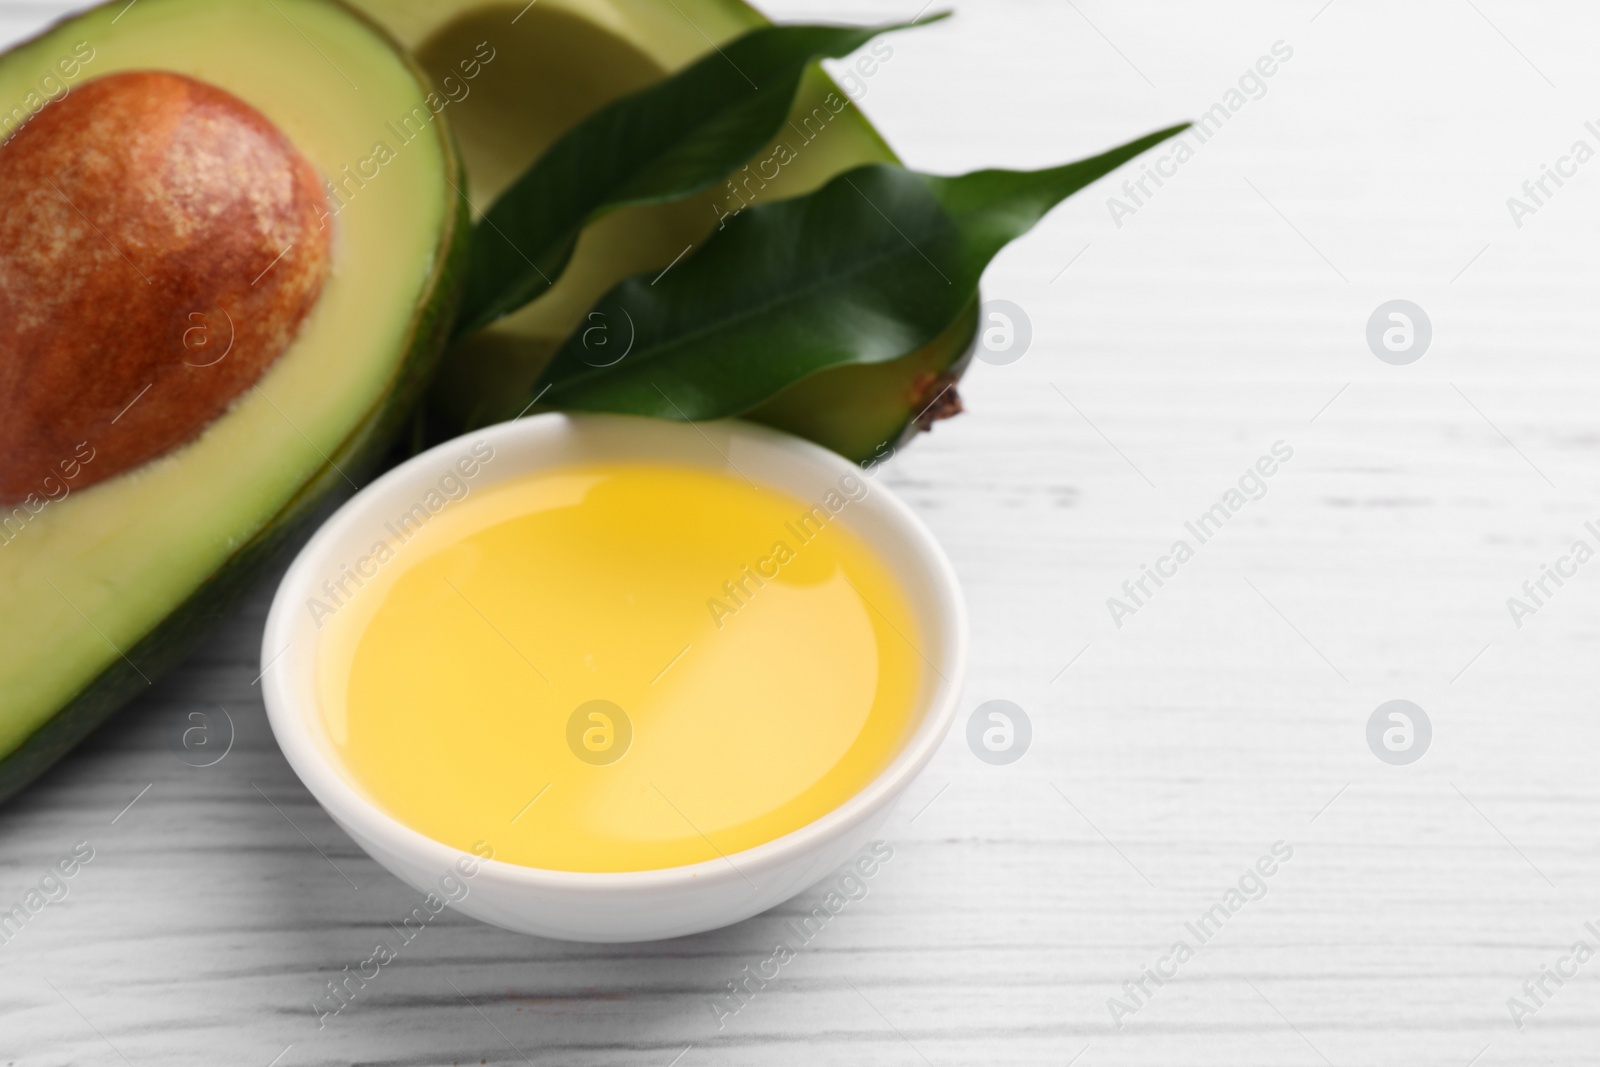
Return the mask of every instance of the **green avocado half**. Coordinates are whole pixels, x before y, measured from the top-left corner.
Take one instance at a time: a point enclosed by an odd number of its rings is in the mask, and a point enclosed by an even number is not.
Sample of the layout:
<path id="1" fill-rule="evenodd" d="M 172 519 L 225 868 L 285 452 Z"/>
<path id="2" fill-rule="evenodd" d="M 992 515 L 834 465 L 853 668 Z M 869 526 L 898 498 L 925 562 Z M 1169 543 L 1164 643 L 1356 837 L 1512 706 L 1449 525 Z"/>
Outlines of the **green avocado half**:
<path id="1" fill-rule="evenodd" d="M 767 20 L 740 0 L 510 0 L 352 0 L 406 43 L 451 99 L 448 111 L 473 186 L 473 209 L 478 215 L 561 135 L 608 101 L 647 86 Z M 623 209 L 603 217 L 585 231 L 566 273 L 537 301 L 455 346 L 430 393 L 428 407 L 436 436 L 452 436 L 480 425 L 513 418 L 524 410 L 551 355 L 608 289 L 630 274 L 661 269 L 712 233 L 735 199 L 728 188 L 717 187 L 680 202 Z M 885 364 L 831 368 L 799 382 L 742 416 L 808 437 L 858 462 L 879 457 L 935 418 L 960 410 L 952 386 L 965 367 L 977 334 L 975 303 L 946 333 L 919 352 Z M 877 40 L 837 84 L 815 65 L 805 78 L 785 129 L 751 161 L 769 160 L 782 142 L 795 158 L 759 191 L 746 183 L 745 196 L 758 202 L 795 197 L 817 189 L 838 173 L 866 163 L 898 161 L 858 107 L 828 108 L 829 94 L 857 101 L 870 96 L 877 71 L 913 38 Z M 494 52 L 489 63 L 473 62 L 483 46 Z"/>
<path id="2" fill-rule="evenodd" d="M 45 503 L 0 508 L 0 797 L 13 795 L 193 647 L 329 496 L 372 469 L 404 424 L 448 337 L 462 277 L 469 221 L 462 195 L 466 183 L 443 107 L 428 78 L 378 23 L 333 0 L 116 0 L 65 21 L 0 56 L 0 117 L 27 118 L 60 92 L 119 71 L 150 70 L 179 73 L 225 90 L 266 116 L 324 179 L 339 180 L 386 141 L 396 147 L 376 178 L 347 190 L 335 218 L 328 279 L 292 340 L 256 383 L 186 443 L 140 466 Z M 394 130 L 410 116 L 409 137 L 402 145 Z"/>

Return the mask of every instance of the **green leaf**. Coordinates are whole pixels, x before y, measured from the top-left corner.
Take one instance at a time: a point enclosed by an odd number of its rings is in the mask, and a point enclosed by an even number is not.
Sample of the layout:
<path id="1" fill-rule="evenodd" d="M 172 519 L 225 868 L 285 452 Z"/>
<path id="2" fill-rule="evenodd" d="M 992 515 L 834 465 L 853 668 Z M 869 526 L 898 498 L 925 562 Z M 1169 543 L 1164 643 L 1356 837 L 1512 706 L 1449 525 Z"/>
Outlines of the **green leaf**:
<path id="1" fill-rule="evenodd" d="M 846 56 L 879 34 L 913 24 L 871 27 L 792 25 L 761 27 L 712 52 L 669 79 L 608 104 L 564 135 L 494 203 L 475 229 L 466 296 L 457 327 L 458 335 L 472 332 L 542 295 L 563 272 L 582 228 L 599 216 L 622 206 L 680 199 L 712 186 L 749 159 L 772 138 L 787 117 L 807 65 L 820 58 Z M 944 17 L 941 13 L 916 24 L 924 25 Z"/>
<path id="2" fill-rule="evenodd" d="M 835 365 L 890 361 L 920 348 L 949 326 L 974 295 L 984 268 L 1004 245 L 1023 234 L 1062 199 L 1183 129 L 1186 125 L 1162 130 L 1088 160 L 1032 172 L 989 170 L 941 178 L 878 163 L 847 172 L 809 196 L 750 208 L 732 219 L 699 250 L 659 278 L 638 274 L 612 289 L 556 354 L 537 389 L 555 407 L 699 420 L 732 416 L 752 408 L 803 377 Z"/>

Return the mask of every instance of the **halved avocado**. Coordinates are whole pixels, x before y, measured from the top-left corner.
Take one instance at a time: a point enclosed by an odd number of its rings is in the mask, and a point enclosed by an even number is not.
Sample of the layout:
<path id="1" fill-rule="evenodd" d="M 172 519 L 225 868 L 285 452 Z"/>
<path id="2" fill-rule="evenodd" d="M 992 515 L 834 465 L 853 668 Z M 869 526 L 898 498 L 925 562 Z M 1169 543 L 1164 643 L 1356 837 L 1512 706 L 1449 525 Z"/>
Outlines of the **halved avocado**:
<path id="1" fill-rule="evenodd" d="M 329 495 L 362 476 L 390 445 L 446 341 L 459 291 L 468 225 L 462 168 L 430 80 L 378 24 L 332 0 L 118 0 L 61 23 L 0 57 L 1 180 L 27 147 L 40 159 L 37 141 L 73 124 L 95 128 L 94 99 L 115 99 L 112 82 L 221 101 L 281 138 L 324 184 L 317 227 L 331 227 L 321 285 L 301 287 L 312 303 L 286 321 L 278 344 L 216 415 L 177 404 L 157 389 L 128 401 L 201 421 L 150 446 L 156 454 L 98 480 L 107 453 L 67 455 L 40 488 L 0 509 L 0 800 L 18 790 L 191 648 Z M 181 187 L 152 203 L 150 219 L 98 218 L 69 192 L 84 180 L 76 162 L 55 178 L 42 175 L 129 266 L 127 301 L 173 301 L 182 262 L 170 263 L 140 234 L 180 233 L 206 219 Z M 112 439 L 124 415 L 64 405 L 35 415 L 74 440 Z M 26 354 L 13 331 L 0 349 L 0 424 L 18 414 L 18 362 L 39 357 L 51 336 L 36 330 Z M 204 372 L 222 340 L 202 355 L 185 338 L 151 383 Z M 131 332 L 124 344 L 78 351 L 77 359 L 125 371 L 123 350 L 164 340 Z M 169 184 L 189 175 L 200 192 L 216 159 L 200 155 L 174 164 Z M 196 308 L 194 327 L 232 335 L 225 307 Z M 299 254 L 288 248 L 247 287 L 257 292 Z M 0 248 L 0 258 L 27 264 L 37 248 Z M 107 248 L 86 246 L 83 255 L 110 262 Z M 246 269 L 223 259 L 218 271 Z"/>
<path id="2" fill-rule="evenodd" d="M 440 84 L 457 87 L 450 113 L 473 186 L 475 212 L 481 212 L 558 137 L 599 107 L 685 66 L 712 48 L 768 21 L 741 0 L 544 0 L 529 6 L 522 0 L 352 0 L 392 29 Z M 585 231 L 566 273 L 536 302 L 454 347 L 430 393 L 429 408 L 444 436 L 518 415 L 552 354 L 606 290 L 630 274 L 663 268 L 714 231 L 721 215 L 741 202 L 721 186 L 681 202 L 625 209 L 606 216 Z M 744 416 L 811 438 L 859 462 L 879 455 L 933 418 L 960 410 L 951 385 L 962 371 L 976 334 L 976 304 L 948 332 L 921 351 L 887 364 L 833 368 L 796 384 Z M 805 78 L 786 128 L 752 160 L 770 160 L 779 141 L 787 143 L 797 157 L 763 188 L 745 184 L 746 197 L 759 203 L 809 193 L 842 171 L 867 163 L 898 161 L 888 145 L 855 106 L 836 114 L 823 103 L 830 93 L 847 95 L 816 65 Z M 480 41 L 490 41 L 497 57 L 468 82 L 459 66 Z M 888 55 L 901 44 L 885 40 Z"/>

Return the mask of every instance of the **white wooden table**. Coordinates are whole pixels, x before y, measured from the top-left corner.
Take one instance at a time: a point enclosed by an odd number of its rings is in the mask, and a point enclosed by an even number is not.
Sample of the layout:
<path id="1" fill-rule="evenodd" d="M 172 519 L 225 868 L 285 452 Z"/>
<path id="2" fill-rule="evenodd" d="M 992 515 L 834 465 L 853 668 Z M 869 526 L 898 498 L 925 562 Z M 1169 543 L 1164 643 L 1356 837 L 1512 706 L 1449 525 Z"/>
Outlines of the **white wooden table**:
<path id="1" fill-rule="evenodd" d="M 80 841 L 95 852 L 56 903 L 0 950 L 0 1064 L 674 1064 L 1486 1065 L 1592 1063 L 1600 1010 L 1597 960 L 1534 1004 L 1521 987 L 1600 926 L 1599 562 L 1582 567 L 1518 629 L 1505 604 L 1600 517 L 1599 161 L 1583 167 L 1517 227 L 1505 201 L 1567 152 L 1600 107 L 1600 15 L 1591 6 L 1479 0 L 1231 3 L 967 0 L 955 21 L 900 37 L 862 104 L 915 166 L 943 171 L 1070 159 L 1211 107 L 1280 39 L 1294 55 L 1118 227 L 1100 185 L 1060 210 L 991 268 L 986 290 L 1027 310 L 1035 340 L 1020 362 L 978 366 L 963 387 L 970 412 L 902 455 L 888 476 L 948 546 L 969 595 L 976 647 L 965 708 L 1003 697 L 1024 707 L 1035 729 L 1030 752 L 1009 767 L 979 762 L 958 727 L 890 825 L 894 859 L 849 908 L 720 1030 L 710 1004 L 809 899 L 714 934 L 637 947 L 583 947 L 511 935 L 447 913 L 321 1030 L 311 1004 L 416 904 L 415 894 L 366 859 L 309 798 L 273 744 L 253 681 L 269 583 L 201 653 L 0 814 L 0 903 L 10 904 Z M 1119 629 L 1105 606 L 1279 440 L 1294 458 Z M 1435 332 L 1426 356 L 1407 367 L 1380 362 L 1363 337 L 1372 311 L 1396 297 L 1424 307 Z M 1365 740 L 1373 709 L 1395 697 L 1417 702 L 1433 722 L 1432 747 L 1410 766 L 1381 763 Z M 238 729 L 232 752 L 213 768 L 190 768 L 170 751 L 190 712 L 223 706 Z M 1294 853 L 1205 945 L 1187 930 L 1279 840 Z M 778 0 L 777 17 L 909 18 L 921 0 Z M 1182 939 L 1197 951 L 1137 1002 L 1122 989 Z M 0 7 L 12 37 L 43 20 L 54 4 Z M 1515 1025 L 1508 997 L 1538 1010 Z M 1109 997 L 1139 1009 L 1112 1023 Z"/>

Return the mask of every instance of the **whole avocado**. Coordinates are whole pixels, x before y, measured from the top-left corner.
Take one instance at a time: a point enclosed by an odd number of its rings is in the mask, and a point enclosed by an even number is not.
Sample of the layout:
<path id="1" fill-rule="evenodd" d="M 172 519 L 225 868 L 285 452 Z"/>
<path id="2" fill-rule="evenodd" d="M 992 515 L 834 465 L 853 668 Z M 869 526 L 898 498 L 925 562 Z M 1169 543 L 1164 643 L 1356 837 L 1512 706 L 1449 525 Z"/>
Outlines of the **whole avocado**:
<path id="1" fill-rule="evenodd" d="M 742 0 L 679 0 L 675 7 L 655 0 L 542 0 L 508 23 L 505 5 L 477 0 L 354 0 L 406 44 L 442 87 L 458 86 L 451 112 L 479 214 L 562 134 L 609 101 L 646 86 L 696 60 L 707 50 L 768 21 Z M 629 274 L 662 269 L 742 207 L 810 193 L 841 172 L 872 162 L 897 162 L 897 157 L 853 102 L 868 94 L 872 77 L 895 55 L 893 42 L 879 39 L 863 52 L 839 85 L 816 66 L 804 81 L 784 130 L 725 184 L 683 201 L 620 210 L 589 226 L 566 273 L 536 302 L 455 345 L 429 393 L 427 438 L 440 439 L 523 414 L 550 357 L 607 290 Z M 796 383 L 741 416 L 807 437 L 859 463 L 878 458 L 938 420 L 962 410 L 955 384 L 965 370 L 977 335 L 976 303 L 941 336 L 918 352 L 884 364 L 836 367 Z M 469 84 L 458 59 L 481 42 L 491 42 L 496 58 Z"/>

